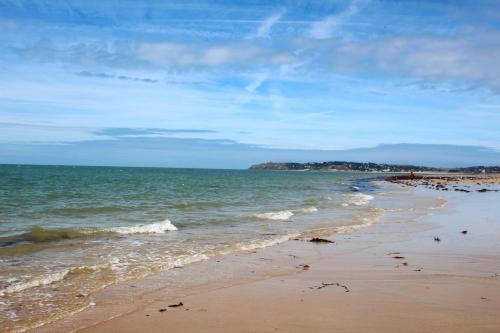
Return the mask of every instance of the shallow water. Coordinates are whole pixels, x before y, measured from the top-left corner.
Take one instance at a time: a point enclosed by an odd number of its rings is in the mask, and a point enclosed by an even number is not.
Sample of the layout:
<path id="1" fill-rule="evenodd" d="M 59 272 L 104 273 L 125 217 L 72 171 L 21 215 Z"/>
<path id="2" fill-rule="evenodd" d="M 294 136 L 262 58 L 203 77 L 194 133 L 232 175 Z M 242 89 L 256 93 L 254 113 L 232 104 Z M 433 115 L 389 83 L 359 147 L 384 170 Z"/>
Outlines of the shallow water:
<path id="1" fill-rule="evenodd" d="M 21 330 L 39 325 L 80 310 L 90 305 L 89 295 L 110 284 L 139 277 L 228 253 L 271 246 L 302 235 L 318 235 L 358 228 L 376 222 L 383 210 L 372 205 L 372 199 L 377 196 L 377 189 L 365 180 L 374 174 L 348 173 L 215 170 L 187 169 L 35 166 L 12 166 L 2 165 L 0 170 L 0 320 L 3 330 Z"/>

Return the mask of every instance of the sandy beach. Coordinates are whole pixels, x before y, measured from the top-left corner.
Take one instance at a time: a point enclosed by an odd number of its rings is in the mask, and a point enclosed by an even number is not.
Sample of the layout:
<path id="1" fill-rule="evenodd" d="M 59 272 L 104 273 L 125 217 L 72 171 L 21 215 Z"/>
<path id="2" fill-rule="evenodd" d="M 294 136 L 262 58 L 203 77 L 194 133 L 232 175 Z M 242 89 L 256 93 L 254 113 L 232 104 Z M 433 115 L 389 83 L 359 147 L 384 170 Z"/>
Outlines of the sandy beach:
<path id="1" fill-rule="evenodd" d="M 392 190 L 398 190 L 399 206 L 388 210 L 377 224 L 351 233 L 337 234 L 327 238 L 334 243 L 313 243 L 303 238 L 260 250 L 238 253 L 164 272 L 136 281 L 109 287 L 96 296 L 95 305 L 69 318 L 38 328 L 37 332 L 262 332 L 333 332 L 500 332 L 500 226 L 497 209 L 493 208 L 500 198 L 499 192 L 478 193 L 446 192 L 382 182 L 387 189 L 387 201 L 394 201 Z M 407 210 L 410 205 L 416 209 Z"/>

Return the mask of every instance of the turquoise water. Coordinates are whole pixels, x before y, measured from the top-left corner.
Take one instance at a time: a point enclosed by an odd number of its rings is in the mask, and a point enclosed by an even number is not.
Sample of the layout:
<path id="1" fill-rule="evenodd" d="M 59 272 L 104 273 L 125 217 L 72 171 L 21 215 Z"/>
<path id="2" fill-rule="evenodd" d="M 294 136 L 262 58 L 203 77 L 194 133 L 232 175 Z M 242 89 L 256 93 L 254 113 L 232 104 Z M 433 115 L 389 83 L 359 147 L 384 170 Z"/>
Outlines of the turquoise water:
<path id="1" fill-rule="evenodd" d="M 184 169 L 0 165 L 0 321 L 6 330 L 35 326 L 89 306 L 92 293 L 110 284 L 147 275 L 160 270 L 168 269 L 232 252 L 250 250 L 273 245 L 292 238 L 328 234 L 374 223 L 380 211 L 370 204 L 377 191 L 366 180 L 374 175 L 355 173 Z"/>

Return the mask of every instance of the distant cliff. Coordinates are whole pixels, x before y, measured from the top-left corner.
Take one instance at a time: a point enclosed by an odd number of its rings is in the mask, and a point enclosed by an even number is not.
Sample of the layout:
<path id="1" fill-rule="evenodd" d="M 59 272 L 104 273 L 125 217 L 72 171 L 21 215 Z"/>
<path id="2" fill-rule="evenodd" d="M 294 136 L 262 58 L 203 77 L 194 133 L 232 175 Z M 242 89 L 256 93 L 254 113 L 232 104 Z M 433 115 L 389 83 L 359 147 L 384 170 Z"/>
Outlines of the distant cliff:
<path id="1" fill-rule="evenodd" d="M 352 171 L 375 172 L 407 172 L 411 171 L 424 172 L 445 172 L 488 173 L 500 173 L 500 166 L 495 166 L 491 167 L 479 166 L 463 168 L 454 168 L 450 169 L 429 167 L 410 165 L 401 165 L 353 162 L 337 161 L 332 161 L 330 162 L 312 162 L 304 163 L 284 162 L 282 163 L 270 162 L 252 165 L 249 169 L 254 170 L 283 170 L 312 171 Z"/>

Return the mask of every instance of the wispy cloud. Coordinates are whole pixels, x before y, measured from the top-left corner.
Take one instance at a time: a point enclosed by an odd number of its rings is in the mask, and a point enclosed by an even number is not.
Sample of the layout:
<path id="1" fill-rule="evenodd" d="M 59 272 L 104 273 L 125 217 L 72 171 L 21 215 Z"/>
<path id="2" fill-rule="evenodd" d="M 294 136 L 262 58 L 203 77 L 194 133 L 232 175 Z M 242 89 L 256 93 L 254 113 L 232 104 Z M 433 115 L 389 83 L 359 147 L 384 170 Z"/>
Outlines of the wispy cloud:
<path id="1" fill-rule="evenodd" d="M 123 75 L 119 75 L 104 73 L 95 73 L 87 71 L 82 71 L 77 73 L 77 75 L 85 77 L 89 77 L 107 79 L 115 79 L 128 81 L 132 81 L 150 83 L 157 83 L 158 81 L 159 80 L 148 78 L 144 78 L 134 77 Z"/>
<path id="2" fill-rule="evenodd" d="M 332 15 L 326 16 L 323 20 L 315 22 L 311 25 L 309 30 L 309 34 L 312 38 L 321 39 L 331 38 L 332 36 L 340 34 L 338 30 L 345 21 L 358 12 L 359 8 L 359 4 L 358 1 L 353 1 L 345 10 L 340 13 Z"/>
<path id="3" fill-rule="evenodd" d="M 153 128 L 106 128 L 104 129 L 100 129 L 93 131 L 94 134 L 99 135 L 114 137 L 126 137 L 131 136 L 136 137 L 156 135 L 184 134 L 201 134 L 218 133 L 212 130 L 198 129 L 175 129 Z"/>
<path id="4" fill-rule="evenodd" d="M 272 28 L 280 19 L 285 13 L 286 12 L 283 8 L 283 10 L 273 14 L 265 19 L 263 21 L 258 28 L 255 34 L 255 37 L 266 38 L 268 38 Z"/>
<path id="5" fill-rule="evenodd" d="M 260 73 L 262 74 L 257 75 L 253 81 L 248 84 L 245 88 L 245 90 L 251 93 L 258 89 L 262 84 L 268 77 L 268 74 L 264 73 Z"/>

